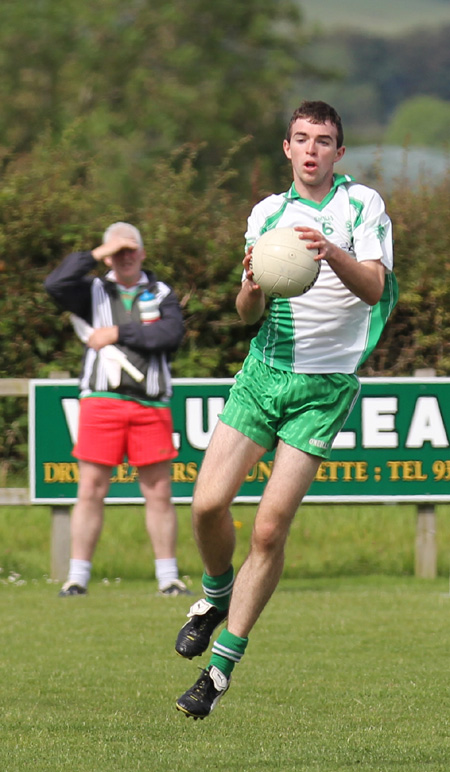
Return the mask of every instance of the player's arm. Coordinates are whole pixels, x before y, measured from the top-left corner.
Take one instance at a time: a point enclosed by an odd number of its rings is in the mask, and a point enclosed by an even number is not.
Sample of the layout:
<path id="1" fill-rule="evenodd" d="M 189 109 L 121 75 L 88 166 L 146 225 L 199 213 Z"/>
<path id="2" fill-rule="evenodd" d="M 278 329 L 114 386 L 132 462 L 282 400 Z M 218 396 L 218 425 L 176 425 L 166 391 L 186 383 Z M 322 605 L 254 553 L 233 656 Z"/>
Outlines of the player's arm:
<path id="1" fill-rule="evenodd" d="M 259 286 L 253 280 L 253 273 L 250 267 L 250 263 L 252 247 L 250 247 L 244 258 L 243 263 L 246 276 L 242 284 L 236 299 L 236 309 L 242 321 L 246 324 L 250 325 L 256 323 L 263 315 L 265 308 L 265 295 Z"/>
<path id="2" fill-rule="evenodd" d="M 356 260 L 344 250 L 327 240 L 321 232 L 305 227 L 297 227 L 296 229 L 307 243 L 307 247 L 319 249 L 316 260 L 326 260 L 344 285 L 354 294 L 366 303 L 372 306 L 379 302 L 383 293 L 385 281 L 385 268 L 381 261 L 372 259 L 360 261 Z"/>
<path id="3" fill-rule="evenodd" d="M 369 260 L 357 262 L 344 251 L 336 247 L 340 254 L 333 255 L 328 261 L 329 264 L 345 286 L 354 294 L 370 306 L 376 305 L 379 301 L 383 293 L 385 282 L 385 268 L 380 260 Z"/>

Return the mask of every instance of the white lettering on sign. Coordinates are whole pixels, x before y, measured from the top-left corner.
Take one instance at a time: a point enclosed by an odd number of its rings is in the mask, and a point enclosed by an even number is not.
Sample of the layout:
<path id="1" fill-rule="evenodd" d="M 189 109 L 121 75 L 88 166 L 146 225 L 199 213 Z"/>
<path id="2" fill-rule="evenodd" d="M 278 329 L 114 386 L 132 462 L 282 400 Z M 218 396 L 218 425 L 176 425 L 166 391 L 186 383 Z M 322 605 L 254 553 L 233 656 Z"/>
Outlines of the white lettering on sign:
<path id="1" fill-rule="evenodd" d="M 406 441 L 406 447 L 415 448 L 422 447 L 425 442 L 430 442 L 433 447 L 448 447 L 449 443 L 437 398 L 434 396 L 427 397 L 423 396 L 418 398 L 415 407 Z"/>
<path id="2" fill-rule="evenodd" d="M 69 432 L 72 444 L 75 444 L 78 432 L 79 412 L 79 400 L 75 398 L 63 398 L 61 401 Z"/>
<path id="3" fill-rule="evenodd" d="M 356 446 L 356 433 L 352 431 L 342 431 L 337 434 L 332 446 L 333 449 L 343 450 L 344 449 L 354 449 Z"/>
<path id="4" fill-rule="evenodd" d="M 205 450 L 209 443 L 212 434 L 218 419 L 218 415 L 222 410 L 225 403 L 225 399 L 221 397 L 207 398 L 207 411 L 208 421 L 206 431 L 204 427 L 203 414 L 203 398 L 186 398 L 186 433 L 189 444 L 194 448 L 200 450 Z"/>
<path id="5" fill-rule="evenodd" d="M 394 396 L 385 397 L 363 397 L 361 401 L 361 439 L 363 448 L 397 448 L 400 443 L 396 429 L 396 415 L 398 411 L 398 398 Z M 421 448 L 427 441 L 435 448 L 447 448 L 450 444 L 437 397 L 433 396 L 422 396 L 417 399 L 405 443 L 406 448 Z M 218 414 L 224 409 L 225 397 L 207 397 L 207 425 L 204 427 L 204 397 L 192 397 L 186 399 L 185 410 L 185 423 L 187 440 L 191 447 L 203 451 L 207 448 L 217 421 Z M 76 443 L 79 418 L 79 400 L 75 398 L 63 398 L 61 402 L 72 444 Z M 357 432 L 343 430 L 337 434 L 333 444 L 334 450 L 350 450 L 357 447 Z M 180 449 L 180 432 L 174 432 L 172 436 L 175 448 Z"/>
<path id="6" fill-rule="evenodd" d="M 398 401 L 397 397 L 366 397 L 361 400 L 362 412 L 362 447 L 369 448 L 394 448 L 398 447 L 398 434 L 395 430 L 395 415 L 398 409 Z"/>

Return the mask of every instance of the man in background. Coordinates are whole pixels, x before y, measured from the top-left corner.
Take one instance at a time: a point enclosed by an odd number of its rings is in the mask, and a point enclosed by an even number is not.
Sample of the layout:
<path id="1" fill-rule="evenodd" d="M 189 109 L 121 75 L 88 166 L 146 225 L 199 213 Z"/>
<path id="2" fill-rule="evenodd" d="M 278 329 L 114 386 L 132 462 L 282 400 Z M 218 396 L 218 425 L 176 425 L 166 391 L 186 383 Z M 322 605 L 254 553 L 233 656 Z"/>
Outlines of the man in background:
<path id="1" fill-rule="evenodd" d="M 104 500 L 109 488 L 112 469 L 126 457 L 130 465 L 138 468 L 140 489 L 145 501 L 146 525 L 155 556 L 155 571 L 160 594 L 168 596 L 190 593 L 179 578 L 176 555 L 177 519 L 171 500 L 170 462 L 177 454 L 172 438 L 170 358 L 180 345 L 184 332 L 182 313 L 174 291 L 151 272 L 142 269 L 145 254 L 140 232 L 131 224 L 116 221 L 105 231 L 102 244 L 91 250 L 72 253 L 46 278 L 45 286 L 50 295 L 66 310 L 72 312 L 74 326 L 86 344 L 80 381 L 80 408 L 78 438 L 72 454 L 78 459 L 79 479 L 77 498 L 71 517 L 71 555 L 68 579 L 60 591 L 60 596 L 84 595 L 87 591 L 95 549 L 103 526 Z M 109 269 L 103 278 L 94 277 L 91 273 L 102 261 Z"/>

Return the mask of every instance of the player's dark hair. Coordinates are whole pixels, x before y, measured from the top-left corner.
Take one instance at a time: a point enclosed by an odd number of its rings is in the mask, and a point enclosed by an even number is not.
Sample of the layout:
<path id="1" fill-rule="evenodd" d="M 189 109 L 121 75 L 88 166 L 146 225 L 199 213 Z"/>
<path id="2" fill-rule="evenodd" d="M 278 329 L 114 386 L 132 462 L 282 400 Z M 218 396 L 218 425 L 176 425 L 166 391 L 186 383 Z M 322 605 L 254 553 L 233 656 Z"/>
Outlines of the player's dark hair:
<path id="1" fill-rule="evenodd" d="M 286 134 L 286 138 L 289 143 L 291 139 L 292 127 L 296 120 L 300 118 L 306 119 L 315 124 L 323 124 L 328 121 L 337 128 L 337 148 L 340 148 L 343 144 L 344 139 L 342 123 L 340 116 L 334 108 L 328 104 L 322 101 L 308 101 L 304 100 L 294 112 L 289 123 Z"/>

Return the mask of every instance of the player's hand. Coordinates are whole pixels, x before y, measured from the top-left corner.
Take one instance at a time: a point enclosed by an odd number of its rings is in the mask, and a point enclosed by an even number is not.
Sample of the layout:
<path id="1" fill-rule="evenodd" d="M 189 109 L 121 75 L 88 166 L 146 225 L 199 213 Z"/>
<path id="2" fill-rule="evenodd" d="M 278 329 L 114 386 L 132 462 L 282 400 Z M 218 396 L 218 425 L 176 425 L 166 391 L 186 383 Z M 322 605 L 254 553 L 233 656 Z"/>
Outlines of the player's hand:
<path id="1" fill-rule="evenodd" d="M 332 257 L 332 253 L 335 248 L 335 245 L 328 241 L 320 231 L 304 226 L 298 226 L 294 228 L 298 233 L 301 239 L 308 242 L 305 247 L 308 249 L 319 249 L 318 254 L 314 258 L 315 261 L 319 261 L 323 259 L 327 260 L 328 258 Z"/>
<path id="2" fill-rule="evenodd" d="M 242 283 L 241 288 L 236 299 L 236 307 L 241 320 L 246 324 L 255 324 L 262 316 L 265 310 L 265 296 L 260 286 L 253 281 L 253 272 L 251 268 L 251 258 L 253 247 L 252 245 L 247 251 L 242 262 L 245 270 L 246 279 Z"/>
<path id="3" fill-rule="evenodd" d="M 105 346 L 116 343 L 118 339 L 118 325 L 113 325 L 115 326 L 98 328 L 94 329 L 87 342 L 88 347 L 92 348 L 97 351 L 98 351 Z"/>
<path id="4" fill-rule="evenodd" d="M 260 286 L 253 281 L 253 272 L 251 266 L 251 257 L 253 249 L 253 246 L 250 246 L 242 262 L 246 274 L 246 278 L 249 283 L 249 288 L 253 290 L 260 289 Z"/>

